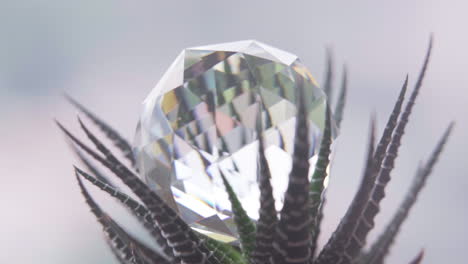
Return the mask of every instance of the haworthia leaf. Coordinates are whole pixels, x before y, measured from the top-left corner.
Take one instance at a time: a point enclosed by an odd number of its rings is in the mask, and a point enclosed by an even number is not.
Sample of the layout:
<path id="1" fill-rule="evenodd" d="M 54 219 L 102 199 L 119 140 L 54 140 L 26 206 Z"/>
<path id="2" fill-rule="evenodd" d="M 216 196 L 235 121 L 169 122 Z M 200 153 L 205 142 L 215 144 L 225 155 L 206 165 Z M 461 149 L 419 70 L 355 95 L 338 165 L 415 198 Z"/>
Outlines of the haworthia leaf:
<path id="1" fill-rule="evenodd" d="M 102 172 L 84 155 L 74 144 L 70 144 L 70 148 L 71 147 L 73 152 L 88 170 L 94 175 L 95 175 L 95 178 L 110 186 L 114 186 L 114 185 L 108 177 Z"/>
<path id="2" fill-rule="evenodd" d="M 132 253 L 132 257 L 130 258 L 130 262 L 133 264 L 150 264 L 149 262 L 145 261 L 144 257 L 141 255 L 141 251 L 136 247 L 134 243 L 131 242 L 129 246 L 130 249 Z"/>
<path id="3" fill-rule="evenodd" d="M 311 250 L 312 258 L 309 263 L 313 263 L 313 261 L 317 256 L 318 252 L 317 248 L 318 244 L 318 240 L 321 232 L 321 225 L 324 215 L 324 209 L 327 202 L 326 194 L 326 190 L 325 189 L 322 196 L 322 200 L 318 210 L 318 214 L 316 218 L 316 223 L 314 229 L 314 230 L 311 235 L 312 237 L 312 242 Z"/>
<path id="4" fill-rule="evenodd" d="M 323 87 L 324 92 L 327 97 L 328 101 L 330 105 L 332 100 L 333 86 L 333 58 L 331 49 L 327 49 L 326 62 L 326 68 L 325 79 Z"/>
<path id="5" fill-rule="evenodd" d="M 379 205 L 381 201 L 385 196 L 385 188 L 390 180 L 390 174 L 394 166 L 395 159 L 398 155 L 399 146 L 411 113 L 413 107 L 421 86 L 428 64 L 432 48 L 432 36 L 431 38 L 428 49 L 422 69 L 420 73 L 414 89 L 399 120 L 380 169 L 370 197 L 364 208 L 363 212 L 359 217 L 352 235 L 353 239 L 350 240 L 346 247 L 346 258 L 353 262 L 359 255 L 365 243 L 368 233 L 374 226 L 374 221 L 375 217 L 379 211 Z"/>
<path id="6" fill-rule="evenodd" d="M 76 167 L 75 166 L 75 170 L 78 175 L 80 175 L 94 185 L 117 199 L 130 210 L 135 217 L 141 222 L 150 233 L 157 243 L 159 248 L 164 252 L 165 256 L 171 260 L 175 258 L 171 248 L 168 244 L 166 239 L 162 236 L 161 231 L 152 218 L 150 213 L 146 207 L 142 204 L 126 194 L 120 191 L 116 188 L 105 183 L 85 172 Z"/>
<path id="7" fill-rule="evenodd" d="M 256 233 L 254 225 L 243 209 L 233 190 L 222 173 L 222 177 L 230 198 L 241 238 L 242 249 L 248 261 L 233 247 L 197 233 L 178 217 L 177 213 L 123 164 L 80 122 L 82 128 L 101 154 L 96 153 L 80 141 L 59 124 L 61 128 L 74 143 L 113 172 L 139 197 L 143 204 L 120 192 L 75 146 L 74 150 L 78 157 L 95 176 L 86 173 L 77 169 L 77 172 L 103 190 L 117 198 L 145 223 L 152 232 L 159 231 L 160 238 L 165 242 L 170 253 L 176 254 L 172 262 L 183 263 L 233 264 L 251 262 L 248 264 L 283 264 L 302 263 L 315 264 L 338 263 L 382 264 L 402 224 L 438 158 L 453 125 L 449 127 L 430 158 L 418 171 L 412 185 L 399 210 L 368 253 L 357 259 L 365 243 L 368 232 L 374 227 L 374 219 L 379 210 L 379 204 L 385 195 L 385 187 L 390 180 L 390 176 L 404 131 L 417 96 L 421 87 L 429 59 L 432 45 L 432 38 L 424 65 L 414 89 L 401 117 L 399 118 L 408 81 L 407 78 L 377 147 L 374 151 L 374 132 L 371 133 L 366 170 L 358 192 L 337 229 L 316 260 L 313 259 L 324 204 L 323 187 L 323 180 L 326 176 L 325 170 L 329 161 L 325 151 L 319 154 L 316 170 L 312 178 L 312 183 L 308 183 L 308 131 L 302 87 L 299 82 L 296 96 L 298 103 L 296 135 L 294 142 L 293 168 L 290 176 L 280 220 L 277 219 L 267 161 L 263 152 L 263 142 L 259 132 L 259 184 L 261 195 L 260 217 Z M 155 264 L 168 262 L 153 250 L 147 247 L 129 234 L 101 210 L 102 221 L 106 231 L 111 233 L 110 246 L 121 263 Z M 134 166 L 135 162 L 130 145 L 114 130 L 74 100 L 69 98 L 72 103 L 89 117 L 124 153 Z M 335 109 L 336 122 L 339 128 L 342 118 L 347 86 L 347 74 L 345 68 L 341 89 Z M 328 54 L 326 79 L 324 89 L 331 104 L 333 74 L 331 54 Z M 87 201 L 95 212 L 98 207 L 87 194 Z M 410 263 L 419 264 L 423 255 L 423 251 Z M 83 192 L 87 192 L 79 178 L 78 179 Z M 244 133 L 241 141 L 245 143 L 246 138 Z M 310 187 L 304 193 L 303 186 Z M 205 140 L 208 146 L 213 143 Z"/>
<path id="8" fill-rule="evenodd" d="M 255 248 L 251 255 L 252 262 L 256 264 L 266 264 L 270 263 L 270 259 L 272 254 L 273 238 L 277 222 L 277 212 L 275 206 L 275 200 L 273 196 L 273 189 L 270 181 L 271 175 L 268 163 L 265 154 L 265 146 L 262 131 L 262 123 L 260 118 L 257 118 L 257 127 L 256 127 L 259 144 L 258 159 L 258 171 L 257 171 L 260 193 L 260 201 L 259 218 L 257 224 L 257 230 L 255 238 Z"/>
<path id="9" fill-rule="evenodd" d="M 392 244 L 399 231 L 402 224 L 407 217 L 411 208 L 415 203 L 419 193 L 424 186 L 447 141 L 450 134 L 453 128 L 453 122 L 446 130 L 430 157 L 427 163 L 420 167 L 417 172 L 412 184 L 397 212 L 383 232 L 377 240 L 371 247 L 368 254 L 365 255 L 359 263 L 368 264 L 382 264 L 386 255 L 387 255 Z"/>
<path id="10" fill-rule="evenodd" d="M 388 120 L 383 133 L 378 144 L 374 157 L 374 161 L 377 168 L 380 168 L 389 144 L 391 141 L 392 135 L 395 130 L 404 100 L 407 89 L 408 83 L 408 74 L 406 77 L 398 98 L 395 104 L 391 114 Z M 376 173 L 370 182 L 369 181 L 369 186 L 372 186 L 375 181 L 377 175 Z"/>
<path id="11" fill-rule="evenodd" d="M 201 234 L 198 235 L 204 240 L 206 247 L 211 250 L 218 259 L 222 264 L 247 264 L 246 260 L 242 254 L 232 246 L 226 243 L 223 243 L 211 238 Z"/>
<path id="12" fill-rule="evenodd" d="M 106 236 L 105 240 L 109 248 L 117 260 L 120 264 L 130 264 L 131 262 L 123 257 L 123 253 L 119 251 L 120 250 L 116 248 L 112 241 L 107 237 Z"/>
<path id="13" fill-rule="evenodd" d="M 143 202 L 151 213 L 152 217 L 168 241 L 169 246 L 171 246 L 176 257 L 180 257 L 183 262 L 190 263 L 219 263 L 216 258 L 212 257 L 211 252 L 202 245 L 200 241 L 193 231 L 188 226 L 164 201 L 145 184 L 131 171 L 116 159 L 114 155 L 81 123 L 82 127 L 86 133 L 88 137 L 107 158 L 103 158 L 85 145 L 58 123 L 59 127 L 63 130 L 66 135 L 85 151 L 116 174 Z"/>
<path id="14" fill-rule="evenodd" d="M 232 210 L 234 216 L 234 220 L 239 234 L 239 237 L 243 254 L 249 259 L 251 253 L 254 248 L 255 242 L 255 225 L 249 217 L 246 212 L 243 208 L 237 196 L 221 170 L 220 173 L 227 193 L 231 204 Z"/>
<path id="15" fill-rule="evenodd" d="M 352 220 L 357 218 L 356 214 L 361 211 L 360 204 L 353 201 L 347 211 L 337 228 L 319 255 L 315 263 L 319 264 L 338 263 L 343 258 L 345 246 L 350 238 L 354 227 L 354 224 Z M 370 127 L 370 134 L 368 143 L 367 156 L 364 173 L 363 177 L 361 181 L 361 185 L 370 179 L 375 170 L 373 157 L 375 152 L 375 120 L 373 117 Z M 355 200 L 358 195 L 356 193 Z"/>
<path id="16" fill-rule="evenodd" d="M 350 233 L 342 233 L 354 230 L 357 223 L 357 218 L 361 215 L 366 203 L 370 196 L 378 173 L 376 169 L 367 171 L 366 172 L 360 183 L 360 185 L 345 215 L 341 221 L 340 225 L 335 232 L 335 235 L 330 238 L 321 254 L 320 261 L 330 258 L 336 259 L 340 253 L 337 252 L 343 251 L 344 242 L 344 238 L 349 237 Z M 375 168 L 379 168 L 381 164 L 392 135 L 397 123 L 397 120 L 400 114 L 402 105 L 404 100 L 404 96 L 407 88 L 408 78 L 406 78 L 391 114 L 388 120 L 383 134 L 376 148 L 372 163 Z"/>
<path id="17" fill-rule="evenodd" d="M 312 239 L 311 248 L 312 255 L 314 255 L 317 244 L 317 240 L 320 229 L 320 208 L 322 204 L 323 193 L 324 189 L 324 179 L 328 176 L 327 171 L 329 164 L 330 160 L 329 158 L 331 150 L 331 114 L 329 108 L 327 107 L 325 123 L 325 126 L 322 139 L 314 172 L 311 179 L 309 193 L 309 209 L 311 220 L 311 225 L 310 227 Z"/>
<path id="18" fill-rule="evenodd" d="M 131 245 L 132 249 L 137 253 L 133 255 L 139 255 L 143 261 L 148 263 L 149 264 L 165 264 L 163 263 L 171 264 L 175 262 L 173 261 L 169 261 L 158 253 L 141 242 L 134 238 L 133 237 Z"/>
<path id="19" fill-rule="evenodd" d="M 132 149 L 131 144 L 124 138 L 113 128 L 98 117 L 77 101 L 70 96 L 65 93 L 65 98 L 73 105 L 79 110 L 87 116 L 115 145 L 119 150 L 121 150 L 124 155 L 131 163 L 132 167 L 136 168 L 136 161 Z"/>
<path id="20" fill-rule="evenodd" d="M 296 96 L 298 104 L 297 110 L 296 127 L 294 143 L 293 163 L 288 185 L 284 198 L 284 204 L 280 214 L 280 219 L 276 227 L 275 239 L 273 244 L 274 250 L 272 260 L 274 264 L 293 264 L 308 263 L 311 257 L 310 245 L 311 241 L 310 226 L 311 221 L 308 202 L 309 198 L 309 181 L 308 177 L 309 165 L 308 157 L 310 148 L 308 124 L 306 114 L 306 108 L 303 87 L 302 83 L 298 79 Z"/>
<path id="21" fill-rule="evenodd" d="M 121 227 L 109 216 L 102 210 L 87 191 L 78 174 L 76 174 L 79 186 L 84 197 L 91 210 L 103 227 L 105 233 L 107 237 L 110 241 L 110 246 L 114 248 L 113 250 L 122 259 L 131 263 L 142 264 L 150 264 L 142 259 L 142 256 L 136 253 L 137 248 L 137 244 L 140 245 L 140 243 L 129 234 Z M 168 263 L 164 258 L 159 257 L 162 263 Z M 152 253 L 155 257 L 159 255 L 154 252 Z"/>
<path id="22" fill-rule="evenodd" d="M 335 115 L 335 121 L 338 128 L 342 127 L 341 126 L 341 123 L 343 119 L 345 105 L 346 101 L 348 85 L 348 75 L 346 66 L 344 66 L 343 69 L 343 73 L 341 86 L 339 95 L 338 96 L 338 100 L 335 109 L 334 113 Z"/>
<path id="23" fill-rule="evenodd" d="M 422 261 L 424 257 L 424 250 L 421 250 L 419 253 L 409 264 L 418 264 L 422 263 Z"/>

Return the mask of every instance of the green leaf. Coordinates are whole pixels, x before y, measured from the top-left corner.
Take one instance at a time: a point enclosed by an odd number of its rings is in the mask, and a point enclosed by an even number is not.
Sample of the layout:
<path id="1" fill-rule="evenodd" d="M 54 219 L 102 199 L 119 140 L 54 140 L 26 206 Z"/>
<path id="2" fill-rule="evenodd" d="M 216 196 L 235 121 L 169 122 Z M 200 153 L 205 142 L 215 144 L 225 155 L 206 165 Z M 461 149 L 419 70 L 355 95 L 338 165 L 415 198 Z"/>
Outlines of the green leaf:
<path id="1" fill-rule="evenodd" d="M 249 217 L 243 208 L 237 196 L 221 170 L 220 172 L 225 188 L 230 200 L 235 223 L 239 233 L 240 241 L 243 254 L 248 259 L 250 256 L 255 244 L 255 225 Z"/>
<path id="2" fill-rule="evenodd" d="M 222 264 L 247 264 L 246 260 L 242 254 L 232 246 L 226 243 L 221 242 L 204 235 L 198 234 L 205 244 L 208 249 L 210 249 L 217 258 Z"/>
<path id="3" fill-rule="evenodd" d="M 310 227 L 312 239 L 311 247 L 312 255 L 314 255 L 316 249 L 317 241 L 320 230 L 320 222 L 321 218 L 320 211 L 320 207 L 322 206 L 322 202 L 324 187 L 324 179 L 328 176 L 327 171 L 330 162 L 329 158 L 331 150 L 331 114 L 329 108 L 327 107 L 326 115 L 325 126 L 322 139 L 314 172 L 311 179 L 309 193 L 309 209 L 312 221 Z"/>

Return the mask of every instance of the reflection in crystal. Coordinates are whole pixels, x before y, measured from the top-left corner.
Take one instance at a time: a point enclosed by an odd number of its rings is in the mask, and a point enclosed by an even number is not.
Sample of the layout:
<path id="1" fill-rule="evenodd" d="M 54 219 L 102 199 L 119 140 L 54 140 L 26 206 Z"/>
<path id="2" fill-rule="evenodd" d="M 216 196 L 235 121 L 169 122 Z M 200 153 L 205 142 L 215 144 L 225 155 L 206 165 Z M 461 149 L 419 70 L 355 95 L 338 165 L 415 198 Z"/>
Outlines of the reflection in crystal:
<path id="1" fill-rule="evenodd" d="M 135 151 L 142 176 L 149 186 L 159 193 L 193 228 L 218 239 L 230 242 L 237 240 L 237 234 L 231 217 L 230 204 L 220 176 L 220 170 L 225 174 L 250 217 L 258 218 L 259 196 L 256 174 L 257 145 L 255 128 L 257 118 L 261 119 L 266 146 L 266 155 L 272 171 L 272 182 L 278 210 L 282 205 L 282 196 L 287 186 L 293 148 L 296 108 L 296 86 L 302 85 L 308 101 L 307 107 L 312 145 L 310 155 L 311 163 L 324 125 L 326 98 L 309 72 L 294 55 L 255 41 L 242 41 L 203 47 L 186 49 L 177 58 L 145 100 L 135 138 Z"/>

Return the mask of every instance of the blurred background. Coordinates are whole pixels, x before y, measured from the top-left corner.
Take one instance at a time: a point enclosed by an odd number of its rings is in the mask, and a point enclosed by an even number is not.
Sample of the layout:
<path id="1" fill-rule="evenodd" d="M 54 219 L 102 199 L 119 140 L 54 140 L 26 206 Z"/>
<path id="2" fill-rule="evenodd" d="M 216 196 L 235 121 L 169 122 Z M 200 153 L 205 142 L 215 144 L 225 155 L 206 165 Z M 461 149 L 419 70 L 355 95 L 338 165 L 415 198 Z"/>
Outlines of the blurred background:
<path id="1" fill-rule="evenodd" d="M 333 48 L 338 77 L 341 72 L 341 65 L 346 63 L 349 70 L 349 98 L 335 158 L 321 243 L 325 242 L 343 214 L 357 188 L 364 162 L 366 140 L 371 112 L 377 112 L 381 131 L 406 74 L 410 74 L 410 85 L 414 84 L 425 54 L 430 33 L 434 32 L 435 44 L 423 91 L 417 102 L 383 208 L 376 222 L 382 227 L 397 208 L 420 160 L 426 158 L 450 120 L 457 120 L 455 133 L 393 248 L 387 263 L 408 263 L 422 247 L 426 250 L 425 263 L 464 263 L 468 246 L 468 209 L 465 203 L 468 197 L 468 143 L 467 136 L 468 65 L 467 2 L 462 0 L 368 1 L 161 1 L 88 0 L 72 1 L 46 0 L 1 0 L 0 8 L 0 263 L 115 263 L 102 238 L 100 227 L 84 203 L 72 172 L 73 157 L 52 119 L 57 118 L 74 131 L 80 133 L 76 124 L 76 111 L 61 96 L 66 91 L 121 131 L 128 139 L 132 139 L 142 101 L 177 55 L 185 47 L 247 39 L 255 39 L 297 54 L 321 83 L 324 78 L 326 46 Z M 378 229 L 369 236 L 371 241 L 378 233 Z"/>

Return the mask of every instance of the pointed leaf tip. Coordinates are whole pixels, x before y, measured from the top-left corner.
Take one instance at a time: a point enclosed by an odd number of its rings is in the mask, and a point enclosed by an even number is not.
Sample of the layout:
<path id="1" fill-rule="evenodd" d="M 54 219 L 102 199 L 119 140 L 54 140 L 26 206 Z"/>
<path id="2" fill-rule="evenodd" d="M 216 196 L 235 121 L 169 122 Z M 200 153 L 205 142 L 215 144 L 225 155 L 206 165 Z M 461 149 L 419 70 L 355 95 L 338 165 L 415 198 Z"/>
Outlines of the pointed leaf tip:
<path id="1" fill-rule="evenodd" d="M 90 159 L 88 159 L 76 145 L 70 142 L 70 147 L 72 151 L 86 168 L 98 179 L 103 182 L 111 186 L 115 186 L 112 182 L 108 177 L 108 176 L 103 173 L 92 163 Z"/>
<path id="2" fill-rule="evenodd" d="M 387 186 L 391 179 L 391 173 L 394 167 L 395 160 L 398 155 L 401 140 L 403 135 L 414 105 L 422 84 L 427 68 L 432 49 L 432 40 L 431 38 L 429 45 L 420 74 L 414 89 L 406 105 L 404 110 L 399 119 L 389 144 L 388 149 L 383 159 L 382 165 L 380 166 L 376 180 L 372 189 L 372 192 L 368 200 L 363 208 L 363 213 L 359 218 L 356 227 L 359 227 L 359 231 L 352 240 L 356 242 L 348 245 L 347 248 L 347 254 L 352 262 L 357 257 L 365 243 L 368 233 L 374 226 L 374 220 L 380 209 L 380 202 L 384 199 L 386 186 Z"/>
<path id="3" fill-rule="evenodd" d="M 86 127 L 81 121 L 82 128 L 98 150 L 106 157 L 105 159 L 82 144 L 80 147 L 85 148 L 86 152 L 92 155 L 113 172 L 136 194 L 146 206 L 151 213 L 151 216 L 162 232 L 166 234 L 170 245 L 174 245 L 172 248 L 176 256 L 180 256 L 182 261 L 189 263 L 202 263 L 209 259 L 216 261 L 216 256 L 209 255 L 209 251 L 187 224 L 179 217 L 177 213 L 164 202 L 161 197 L 154 192 L 150 190 L 148 186 L 142 182 L 138 176 L 119 161 Z"/>
<path id="4" fill-rule="evenodd" d="M 370 191 L 367 188 L 373 187 L 367 183 L 372 178 L 375 173 L 375 166 L 373 157 L 375 152 L 375 138 L 376 122 L 374 118 L 371 118 L 369 129 L 369 134 L 366 163 L 363 176 L 360 184 L 359 191 L 355 194 L 354 198 L 337 228 L 320 253 L 315 263 L 320 264 L 339 263 L 340 260 L 345 261 L 342 263 L 350 263 L 351 261 L 347 251 L 348 247 L 354 243 L 358 243 L 361 241 L 357 241 L 356 230 L 357 222 L 362 215 L 365 204 L 370 195 Z"/>
<path id="5" fill-rule="evenodd" d="M 109 242 L 109 245 L 114 253 L 121 263 L 127 263 L 128 259 L 132 263 L 148 264 L 141 259 L 146 255 L 151 255 L 151 258 L 158 261 L 157 263 L 166 264 L 170 264 L 164 258 L 154 251 L 148 248 L 138 241 L 113 220 L 110 216 L 106 214 L 94 200 L 87 190 L 78 174 L 78 167 L 75 173 L 75 175 L 82 193 L 92 212 L 100 223 L 101 224 Z M 130 245 L 134 244 L 133 247 Z"/>
<path id="6" fill-rule="evenodd" d="M 428 178 L 444 147 L 453 128 L 453 122 L 447 128 L 432 153 L 427 163 L 420 163 L 417 171 L 410 188 L 407 192 L 405 198 L 399 207 L 399 209 L 394 215 L 387 226 L 384 231 L 373 244 L 368 252 L 363 254 L 361 258 L 363 264 L 383 263 L 384 259 L 388 254 L 393 243 L 404 221 L 405 221 L 409 214 Z"/>
<path id="7" fill-rule="evenodd" d="M 309 204 L 309 180 L 308 176 L 309 166 L 309 152 L 310 148 L 309 137 L 309 132 L 306 108 L 306 100 L 301 82 L 298 82 L 297 89 L 298 99 L 298 107 L 296 121 L 296 128 L 294 141 L 293 164 L 292 169 L 289 175 L 288 187 L 284 195 L 284 204 L 280 214 L 280 218 L 279 222 L 276 226 L 275 236 L 273 246 L 274 250 L 272 259 L 273 263 L 291 264 L 308 263 L 312 256 L 311 254 L 310 213 L 307 209 Z"/>
<path id="8" fill-rule="evenodd" d="M 416 98 L 422 85 L 428 67 L 432 52 L 433 46 L 433 36 L 431 35 L 430 37 L 428 46 L 424 60 L 423 65 L 418 76 L 418 77 L 413 93 L 412 93 L 410 101 L 414 101 Z"/>
<path id="9" fill-rule="evenodd" d="M 419 253 L 409 264 L 418 264 L 422 263 L 422 261 L 424 257 L 424 249 L 422 249 Z"/>
<path id="10" fill-rule="evenodd" d="M 327 97 L 329 102 L 331 102 L 331 101 L 333 86 L 332 81 L 333 83 L 333 54 L 332 50 L 329 46 L 326 50 L 326 68 L 325 79 L 323 88 L 324 92 Z"/>
<path id="11" fill-rule="evenodd" d="M 259 142 L 258 157 L 258 162 L 257 160 L 258 168 L 257 175 L 260 192 L 260 201 L 259 218 L 256 226 L 257 230 L 256 229 L 255 247 L 251 254 L 252 263 L 268 263 L 272 254 L 273 249 L 272 245 L 275 228 L 278 220 L 275 205 L 275 200 L 273 196 L 273 191 L 270 180 L 271 179 L 271 175 L 268 163 L 265 154 L 264 138 L 262 133 L 261 122 L 257 122 L 257 133 Z M 258 121 L 261 118 L 257 118 Z"/>
<path id="12" fill-rule="evenodd" d="M 136 168 L 136 162 L 131 145 L 128 141 L 121 136 L 115 129 L 106 123 L 69 95 L 65 93 L 64 96 L 67 100 L 94 123 L 117 148 L 122 152 L 125 157 L 131 164 L 133 168 Z"/>
<path id="13" fill-rule="evenodd" d="M 391 141 L 392 135 L 396 128 L 401 111 L 402 107 L 405 97 L 408 85 L 408 76 L 407 74 L 404 83 L 401 89 L 398 97 L 394 105 L 392 112 L 389 117 L 377 147 L 376 152 L 374 157 L 375 161 L 375 167 L 379 168 L 384 158 L 389 145 Z M 369 183 L 372 184 L 376 180 L 374 179 Z"/>
<path id="14" fill-rule="evenodd" d="M 343 73 L 341 86 L 337 104 L 336 103 L 334 114 L 335 112 L 335 119 L 337 127 L 339 128 L 341 127 L 341 123 L 343 119 L 345 104 L 346 104 L 346 100 L 348 87 L 348 73 L 347 66 L 343 64 Z M 328 103 L 330 104 L 330 100 Z"/>

